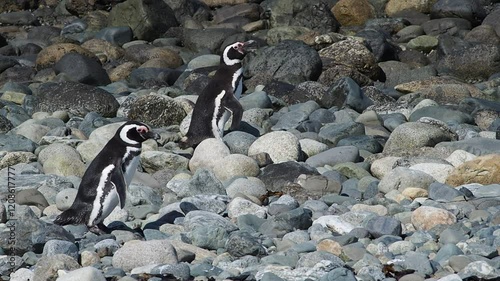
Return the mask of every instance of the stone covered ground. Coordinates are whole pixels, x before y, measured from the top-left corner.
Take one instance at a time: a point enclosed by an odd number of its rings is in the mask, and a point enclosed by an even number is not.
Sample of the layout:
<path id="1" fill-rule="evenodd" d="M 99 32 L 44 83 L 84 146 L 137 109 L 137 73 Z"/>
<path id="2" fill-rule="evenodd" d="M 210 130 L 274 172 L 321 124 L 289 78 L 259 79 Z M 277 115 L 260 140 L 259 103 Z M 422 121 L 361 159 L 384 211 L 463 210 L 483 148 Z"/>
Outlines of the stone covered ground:
<path id="1" fill-rule="evenodd" d="M 348 281 L 493 280 L 500 277 L 500 139 L 500 4 L 493 0 L 185 0 L 144 1 L 138 0 L 1 0 L 0 7 L 0 194 L 3 203 L 15 192 L 15 203 L 0 205 L 0 273 L 2 280 L 121 280 L 294 280 Z M 88 232 L 86 226 L 60 226 L 51 224 L 56 215 L 71 205 L 86 166 L 126 119 L 146 121 L 163 137 L 158 141 L 148 140 L 143 146 L 140 169 L 128 190 L 125 209 L 116 209 L 105 221 L 114 231 L 98 236 Z M 224 142 L 209 138 L 195 149 L 179 150 L 178 141 L 186 133 L 193 103 L 218 65 L 221 47 L 235 41 L 255 39 L 260 47 L 244 60 L 246 92 L 240 100 L 245 110 L 240 129 L 225 135 Z M 8 243 L 14 235 L 15 249 Z M 7 181 L 9 170 L 15 175 Z"/>

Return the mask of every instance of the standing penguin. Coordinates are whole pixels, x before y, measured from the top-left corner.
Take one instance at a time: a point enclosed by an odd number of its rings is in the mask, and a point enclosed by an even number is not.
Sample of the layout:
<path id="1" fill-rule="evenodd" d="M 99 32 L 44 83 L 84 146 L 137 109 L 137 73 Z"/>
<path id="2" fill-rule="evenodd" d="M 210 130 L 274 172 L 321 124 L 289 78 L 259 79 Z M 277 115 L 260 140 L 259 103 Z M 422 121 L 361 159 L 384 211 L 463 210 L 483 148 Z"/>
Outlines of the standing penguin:
<path id="1" fill-rule="evenodd" d="M 242 79 L 243 70 L 241 62 L 249 50 L 248 48 L 256 41 L 251 40 L 246 42 L 237 42 L 227 46 L 224 50 L 222 54 L 219 67 L 212 79 L 199 96 L 194 108 L 189 129 L 185 137 L 180 141 L 180 148 L 194 147 L 206 138 L 222 138 L 224 133 L 224 127 L 231 114 L 233 115 L 230 131 L 238 128 L 243 114 L 243 109 L 238 100 L 241 97 L 243 84 Z"/>
<path id="2" fill-rule="evenodd" d="M 159 135 L 155 133 L 145 123 L 134 121 L 128 121 L 118 128 L 116 133 L 103 148 L 89 165 L 82 178 L 75 200 L 70 208 L 61 213 L 53 222 L 60 225 L 75 224 L 86 224 L 92 232 L 99 233 L 109 232 L 107 228 L 102 221 L 109 215 L 116 206 L 124 207 L 126 198 L 126 188 L 131 182 L 138 165 L 142 142 L 150 138 L 159 139 Z"/>

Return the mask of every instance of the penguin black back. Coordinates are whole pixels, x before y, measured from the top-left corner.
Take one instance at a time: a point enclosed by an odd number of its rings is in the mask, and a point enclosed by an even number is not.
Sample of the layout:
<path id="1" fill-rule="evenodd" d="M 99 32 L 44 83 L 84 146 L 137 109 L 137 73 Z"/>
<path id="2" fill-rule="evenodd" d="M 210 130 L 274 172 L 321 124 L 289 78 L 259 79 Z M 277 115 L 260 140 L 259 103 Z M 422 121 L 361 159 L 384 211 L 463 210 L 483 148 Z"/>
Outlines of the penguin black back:
<path id="1" fill-rule="evenodd" d="M 247 53 L 248 47 L 255 41 L 249 41 L 245 42 L 236 42 L 226 47 L 221 55 L 220 64 L 215 74 L 209 83 L 198 97 L 193 111 L 189 129 L 185 137 L 180 141 L 180 148 L 194 147 L 207 138 L 222 138 L 224 131 L 224 125 L 229 118 L 231 113 L 233 116 L 231 130 L 238 129 L 242 116 L 243 110 L 238 100 L 241 95 L 242 89 L 242 66 L 241 62 Z"/>
<path id="2" fill-rule="evenodd" d="M 92 161 L 89 165 L 82 178 L 75 200 L 70 208 L 61 213 L 53 222 L 60 225 L 73 224 L 85 224 L 90 227 L 100 224 L 109 213 L 119 203 L 122 209 L 125 203 L 126 187 L 130 182 L 136 167 L 137 158 L 140 153 L 142 141 L 152 138 L 157 139 L 159 136 L 152 131 L 146 124 L 135 121 L 128 121 L 120 127 L 114 135 Z"/>

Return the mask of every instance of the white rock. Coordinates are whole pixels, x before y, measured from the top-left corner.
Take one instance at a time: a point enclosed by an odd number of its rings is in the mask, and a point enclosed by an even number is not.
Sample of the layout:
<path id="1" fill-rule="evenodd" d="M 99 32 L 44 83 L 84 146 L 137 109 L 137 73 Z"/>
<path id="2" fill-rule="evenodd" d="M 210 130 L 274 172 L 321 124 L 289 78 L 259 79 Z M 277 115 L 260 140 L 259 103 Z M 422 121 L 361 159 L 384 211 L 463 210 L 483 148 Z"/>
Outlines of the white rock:
<path id="1" fill-rule="evenodd" d="M 421 171 L 432 176 L 435 180 L 441 183 L 445 183 L 446 179 L 451 172 L 455 169 L 455 167 L 451 165 L 439 163 L 420 163 L 411 166 L 410 169 Z"/>
<path id="2" fill-rule="evenodd" d="M 277 131 L 268 133 L 258 138 L 249 148 L 248 155 L 253 155 L 258 154 L 264 152 L 268 153 L 275 164 L 290 161 L 297 161 L 299 157 L 301 149 L 300 148 L 300 144 L 298 138 L 293 134 L 289 132 L 285 131 Z"/>
<path id="3" fill-rule="evenodd" d="M 87 267 L 80 268 L 72 271 L 70 271 L 63 275 L 57 278 L 56 281 L 106 281 L 106 280 L 102 272 L 96 268 L 91 266 L 87 266 Z"/>
<path id="4" fill-rule="evenodd" d="M 51 128 L 47 126 L 39 124 L 33 123 L 36 120 L 32 119 L 29 119 L 18 126 L 11 131 L 17 134 L 21 135 L 31 140 L 36 143 L 39 143 L 41 139 L 46 133 L 50 131 Z"/>
<path id="5" fill-rule="evenodd" d="M 328 145 L 312 139 L 300 139 L 299 141 L 302 151 L 309 157 L 313 156 L 326 150 L 329 149 Z"/>
<path id="6" fill-rule="evenodd" d="M 76 197 L 78 190 L 77 188 L 66 188 L 68 189 L 64 189 L 57 193 L 56 197 L 55 199 L 57 208 L 62 211 L 69 209 L 74 201 Z"/>
<path id="7" fill-rule="evenodd" d="M 264 183 L 259 179 L 255 177 L 249 177 L 247 178 L 238 178 L 231 182 L 226 189 L 227 195 L 231 198 L 235 198 L 238 194 L 242 194 L 246 196 L 250 196 L 258 198 L 268 193 Z"/>
<path id="8" fill-rule="evenodd" d="M 259 167 L 256 161 L 252 158 L 248 156 L 240 154 L 230 154 L 222 159 L 213 169 L 215 174 L 219 180 L 223 181 L 231 179 L 235 177 L 242 176 L 248 176 L 253 177 L 258 175 L 260 171 Z"/>
<path id="9" fill-rule="evenodd" d="M 228 217 L 234 219 L 242 215 L 248 214 L 252 214 L 260 218 L 266 218 L 266 207 L 260 206 L 248 200 L 238 197 L 236 197 L 228 204 L 227 209 L 228 213 Z"/>
<path id="10" fill-rule="evenodd" d="M 178 262 L 176 250 L 168 240 L 156 240 L 146 241 L 132 240 L 127 242 L 119 249 L 115 253 L 112 260 L 113 267 L 121 268 L 126 271 L 130 271 L 134 268 L 150 264 L 158 263 L 163 264 L 175 264 Z"/>
<path id="11" fill-rule="evenodd" d="M 43 165 L 48 159 L 52 157 L 56 154 L 61 154 L 73 159 L 79 159 L 81 162 L 81 157 L 77 150 L 71 146 L 60 143 L 54 143 L 47 146 L 40 151 L 38 155 L 38 161 Z"/>
<path id="12" fill-rule="evenodd" d="M 457 274 L 451 274 L 449 275 L 448 275 L 437 280 L 438 281 L 462 281 L 462 278 Z"/>
<path id="13" fill-rule="evenodd" d="M 18 269 L 10 275 L 10 281 L 27 281 L 34 280 L 34 271 L 30 270 L 26 268 L 20 268 Z"/>
<path id="14" fill-rule="evenodd" d="M 356 227 L 350 223 L 343 220 L 340 216 L 334 215 L 326 215 L 320 217 L 314 221 L 313 220 L 313 224 L 319 224 L 338 233 L 342 235 L 348 233 L 352 230 Z"/>
<path id="15" fill-rule="evenodd" d="M 230 151 L 228 147 L 220 140 L 215 138 L 210 138 L 204 140 L 197 146 L 189 163 L 189 169 L 193 172 L 202 167 L 213 170 L 215 166 L 219 165 L 219 162 L 226 156 L 230 155 Z"/>
<path id="16" fill-rule="evenodd" d="M 373 175 L 374 176 L 379 179 L 381 179 L 393 169 L 393 166 L 396 161 L 400 159 L 400 157 L 388 156 L 390 157 L 385 157 L 375 160 L 370 167 L 370 170 Z"/>
<path id="17" fill-rule="evenodd" d="M 445 159 L 447 161 L 453 165 L 455 167 L 457 167 L 461 165 L 465 162 L 475 159 L 477 156 L 473 154 L 463 150 L 456 150 L 452 152 L 449 157 Z"/>

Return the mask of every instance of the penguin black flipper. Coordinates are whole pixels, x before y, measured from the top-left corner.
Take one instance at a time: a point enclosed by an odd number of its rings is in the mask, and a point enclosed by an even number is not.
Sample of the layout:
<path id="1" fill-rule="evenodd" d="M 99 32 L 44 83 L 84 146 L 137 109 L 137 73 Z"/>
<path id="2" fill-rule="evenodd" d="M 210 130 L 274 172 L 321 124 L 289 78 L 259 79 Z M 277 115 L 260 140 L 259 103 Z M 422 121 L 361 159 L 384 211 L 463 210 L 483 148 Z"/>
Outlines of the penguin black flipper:
<path id="1" fill-rule="evenodd" d="M 222 105 L 224 108 L 232 113 L 232 121 L 230 129 L 231 131 L 235 130 L 239 128 L 243 113 L 243 108 L 239 101 L 238 101 L 234 95 L 234 94 L 230 93 L 225 95 L 222 101 Z"/>
<path id="2" fill-rule="evenodd" d="M 115 168 L 111 176 L 111 183 L 114 184 L 114 185 L 119 196 L 120 206 L 123 209 L 125 205 L 126 199 L 126 185 L 124 175 L 122 169 L 118 168 Z M 117 167 L 121 167 L 118 164 Z"/>

